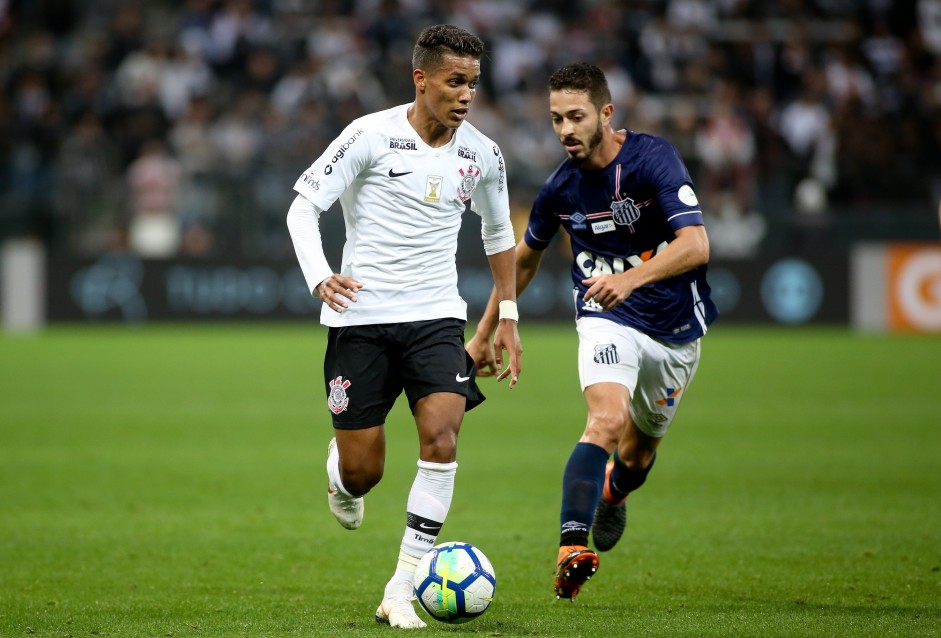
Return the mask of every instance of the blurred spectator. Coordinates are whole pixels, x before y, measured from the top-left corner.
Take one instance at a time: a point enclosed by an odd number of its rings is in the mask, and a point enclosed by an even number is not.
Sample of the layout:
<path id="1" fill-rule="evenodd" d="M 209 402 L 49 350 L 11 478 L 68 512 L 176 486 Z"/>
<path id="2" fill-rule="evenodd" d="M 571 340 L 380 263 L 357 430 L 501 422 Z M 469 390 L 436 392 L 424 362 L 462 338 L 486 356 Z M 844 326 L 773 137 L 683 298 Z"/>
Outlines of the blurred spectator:
<path id="1" fill-rule="evenodd" d="M 169 138 L 173 152 L 180 162 L 180 195 L 179 204 L 181 231 L 181 249 L 184 254 L 197 256 L 209 254 L 214 249 L 220 206 L 216 175 L 216 150 L 210 133 L 214 116 L 213 109 L 208 97 L 198 96 L 191 99 L 184 113 L 170 131 Z"/>
<path id="2" fill-rule="evenodd" d="M 129 214 L 128 235 L 130 248 L 142 256 L 150 258 L 170 257 L 177 253 L 180 243 L 179 192 L 181 168 L 178 162 L 169 154 L 163 140 L 153 139 L 144 143 L 139 157 L 130 164 L 127 175 L 129 199 Z"/>
<path id="3" fill-rule="evenodd" d="M 105 132 L 100 116 L 89 110 L 78 119 L 58 149 L 54 192 L 56 217 L 61 232 L 66 235 L 72 248 L 81 253 L 97 253 L 120 247 L 121 241 L 117 234 L 121 226 L 121 196 L 120 187 L 121 167 L 119 153 Z"/>
<path id="4" fill-rule="evenodd" d="M 833 166 L 833 158 L 836 143 L 830 113 L 823 99 L 824 81 L 820 71 L 813 70 L 805 73 L 800 94 L 782 108 L 778 125 L 780 132 L 792 151 L 803 164 L 805 175 L 813 176 L 827 186 L 833 185 L 835 178 L 835 170 Z"/>
<path id="5" fill-rule="evenodd" d="M 756 175 L 754 163 L 756 152 L 755 136 L 748 120 L 739 110 L 742 101 L 739 87 L 723 83 L 717 85 L 709 102 L 710 107 L 694 138 L 695 155 L 699 161 L 699 177 L 697 189 L 710 230 L 710 243 L 712 252 L 719 257 L 750 257 L 755 255 L 766 231 L 765 219 L 753 208 L 756 188 Z"/>
<path id="6" fill-rule="evenodd" d="M 710 102 L 710 111 L 707 115 L 695 138 L 695 150 L 701 166 L 698 185 L 699 196 L 705 210 L 731 217 L 739 217 L 751 212 L 753 192 L 755 187 L 753 165 L 755 153 L 755 140 L 747 121 L 737 110 L 741 100 L 736 87 L 722 83 L 716 89 Z"/>

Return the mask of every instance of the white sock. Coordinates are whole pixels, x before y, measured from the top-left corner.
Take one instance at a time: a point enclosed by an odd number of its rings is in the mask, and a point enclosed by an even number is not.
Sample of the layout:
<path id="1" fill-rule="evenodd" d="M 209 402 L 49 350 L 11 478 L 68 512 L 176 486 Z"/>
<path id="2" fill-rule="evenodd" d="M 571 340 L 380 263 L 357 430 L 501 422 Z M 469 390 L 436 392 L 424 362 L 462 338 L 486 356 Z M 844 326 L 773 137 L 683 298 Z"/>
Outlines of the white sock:
<path id="1" fill-rule="evenodd" d="M 340 477 L 339 464 L 339 453 L 337 453 L 328 457 L 326 467 L 328 475 L 328 479 L 332 485 L 336 487 L 338 491 L 348 496 L 352 496 L 343 484 Z"/>
<path id="2" fill-rule="evenodd" d="M 390 582 L 401 580 L 411 581 L 420 558 L 432 548 L 449 510 L 453 493 L 457 462 L 445 463 L 432 463 L 419 460 L 417 474 L 409 494 L 407 505 L 407 524 L 400 547 L 399 557 L 395 573 Z"/>

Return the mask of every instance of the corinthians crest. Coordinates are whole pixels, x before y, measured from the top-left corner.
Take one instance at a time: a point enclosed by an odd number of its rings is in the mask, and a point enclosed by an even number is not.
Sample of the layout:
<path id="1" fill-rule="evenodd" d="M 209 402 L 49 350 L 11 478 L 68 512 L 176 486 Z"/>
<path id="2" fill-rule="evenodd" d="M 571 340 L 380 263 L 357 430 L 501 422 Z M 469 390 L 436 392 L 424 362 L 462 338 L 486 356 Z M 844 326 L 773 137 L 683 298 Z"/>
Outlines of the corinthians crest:
<path id="1" fill-rule="evenodd" d="M 458 197 L 462 202 L 466 202 L 471 196 L 479 180 L 480 170 L 475 164 L 469 164 L 467 169 L 459 169 L 461 177 L 458 187 Z"/>
<path id="2" fill-rule="evenodd" d="M 328 397 L 328 408 L 335 414 L 339 414 L 347 409 L 349 401 L 346 390 L 352 383 L 348 380 L 344 380 L 341 375 L 329 382 L 330 389 Z"/>
<path id="3" fill-rule="evenodd" d="M 625 225 L 630 226 L 638 220 L 640 216 L 640 211 L 632 198 L 626 198 L 622 200 L 612 201 L 611 208 L 614 221 L 618 225 Z"/>

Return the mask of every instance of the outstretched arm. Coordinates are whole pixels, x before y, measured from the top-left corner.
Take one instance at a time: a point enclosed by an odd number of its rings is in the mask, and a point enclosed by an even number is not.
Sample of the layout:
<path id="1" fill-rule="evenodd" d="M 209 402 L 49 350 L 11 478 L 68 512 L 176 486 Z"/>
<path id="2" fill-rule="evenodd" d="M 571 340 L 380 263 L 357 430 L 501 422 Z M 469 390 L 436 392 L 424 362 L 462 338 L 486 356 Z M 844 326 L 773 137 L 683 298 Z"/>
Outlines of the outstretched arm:
<path id="1" fill-rule="evenodd" d="M 515 311 L 516 303 L 515 268 L 515 247 L 504 251 L 487 256 L 494 279 L 494 291 L 492 298 L 499 307 L 500 302 L 508 302 L 512 316 L 501 317 L 497 321 L 493 350 L 502 367 L 503 351 L 507 352 L 509 359 L 508 366 L 498 375 L 498 381 L 510 376 L 509 388 L 513 388 L 517 382 L 521 367 L 521 359 L 522 349 L 518 332 L 518 317 Z"/>
<path id="2" fill-rule="evenodd" d="M 504 379 L 508 371 L 498 372 L 503 365 L 502 346 L 502 336 L 498 334 L 502 324 L 512 323 L 512 328 L 516 331 L 516 323 L 499 319 L 499 302 L 504 299 L 496 286 L 478 323 L 475 334 L 466 346 L 469 353 L 473 358 L 478 368 L 478 375 L 482 377 L 493 376 L 499 373 L 498 380 Z M 530 248 L 524 240 L 520 240 L 515 249 L 515 298 L 526 289 L 538 269 L 542 256 L 542 252 Z M 491 336 L 495 338 L 491 347 Z M 515 384 L 511 378 L 511 388 Z"/>
<path id="3" fill-rule="evenodd" d="M 288 212 L 287 223 L 301 268 L 311 294 L 317 296 L 330 308 L 338 313 L 357 300 L 356 292 L 363 287 L 360 282 L 332 271 L 324 254 L 321 235 L 319 229 L 319 217 L 322 211 L 308 199 L 301 195 L 297 195 Z"/>

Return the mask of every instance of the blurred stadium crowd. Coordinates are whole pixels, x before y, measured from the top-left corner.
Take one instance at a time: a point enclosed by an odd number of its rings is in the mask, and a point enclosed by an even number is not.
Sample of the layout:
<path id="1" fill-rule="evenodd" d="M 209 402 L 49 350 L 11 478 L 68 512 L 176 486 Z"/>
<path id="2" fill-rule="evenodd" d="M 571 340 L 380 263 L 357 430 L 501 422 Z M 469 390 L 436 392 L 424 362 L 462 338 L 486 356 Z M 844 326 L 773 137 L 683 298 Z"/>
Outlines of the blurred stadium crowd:
<path id="1" fill-rule="evenodd" d="M 564 155 L 547 118 L 546 79 L 556 67 L 577 60 L 593 61 L 607 71 L 620 121 L 630 129 L 665 135 L 685 156 L 708 217 L 715 254 L 742 258 L 776 241 L 807 241 L 814 233 L 786 237 L 781 229 L 814 229 L 822 222 L 875 214 L 902 217 L 916 210 L 933 217 L 941 191 L 941 0 L 531 0 L 525 1 L 467 0 L 0 0 L 0 235 L 39 234 L 55 249 L 85 255 L 129 248 L 145 256 L 215 256 L 233 253 L 275 258 L 293 254 L 284 221 L 295 179 L 354 116 L 412 100 L 410 53 L 418 31 L 432 23 L 456 23 L 482 36 L 488 49 L 481 86 L 469 118 L 504 148 L 515 214 L 523 219 L 539 186 Z"/>

